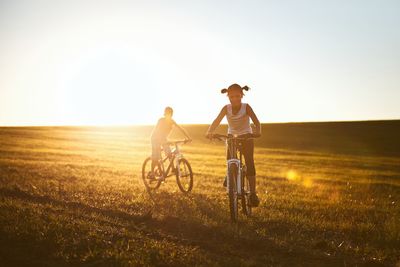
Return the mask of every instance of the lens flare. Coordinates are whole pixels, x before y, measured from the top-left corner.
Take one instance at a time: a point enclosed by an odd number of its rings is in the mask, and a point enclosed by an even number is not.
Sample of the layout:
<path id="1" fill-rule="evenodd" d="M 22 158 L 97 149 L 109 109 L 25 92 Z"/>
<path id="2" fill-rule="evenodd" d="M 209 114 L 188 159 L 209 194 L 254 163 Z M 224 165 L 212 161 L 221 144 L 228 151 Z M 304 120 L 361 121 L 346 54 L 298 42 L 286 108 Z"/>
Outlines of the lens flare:
<path id="1" fill-rule="evenodd" d="M 297 172 L 293 170 L 288 170 L 286 173 L 286 178 L 287 180 L 296 182 L 302 185 L 307 188 L 310 188 L 314 186 L 314 184 L 311 178 L 307 177 L 304 177 Z"/>
<path id="2" fill-rule="evenodd" d="M 311 188 L 313 185 L 313 181 L 309 178 L 304 178 L 303 180 L 302 178 L 302 183 L 304 187 L 309 188 Z"/>
<path id="3" fill-rule="evenodd" d="M 298 179 L 298 174 L 293 170 L 289 170 L 286 175 L 286 178 L 291 181 L 294 181 Z"/>

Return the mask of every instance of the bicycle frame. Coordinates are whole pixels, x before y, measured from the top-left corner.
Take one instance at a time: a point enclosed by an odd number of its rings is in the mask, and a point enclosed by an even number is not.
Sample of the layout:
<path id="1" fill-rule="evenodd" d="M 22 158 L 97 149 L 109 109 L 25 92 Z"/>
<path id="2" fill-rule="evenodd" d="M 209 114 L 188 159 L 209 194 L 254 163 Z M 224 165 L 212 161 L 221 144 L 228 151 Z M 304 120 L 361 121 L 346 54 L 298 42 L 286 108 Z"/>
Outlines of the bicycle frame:
<path id="1" fill-rule="evenodd" d="M 243 190 L 244 182 L 246 178 L 243 174 L 244 174 L 246 170 L 246 166 L 241 162 L 243 162 L 242 158 L 243 158 L 242 150 L 238 148 L 240 143 L 242 146 L 244 141 L 250 139 L 254 139 L 254 137 L 247 137 L 243 138 L 234 136 L 230 136 L 224 135 L 216 134 L 212 137 L 219 139 L 223 138 L 226 144 L 226 154 L 230 153 L 227 162 L 227 169 L 226 176 L 229 177 L 229 173 L 232 167 L 236 166 L 238 171 L 237 176 L 234 180 L 237 181 L 236 187 L 236 191 L 239 197 L 242 197 L 242 194 L 248 192 L 242 192 Z M 227 179 L 227 190 L 229 194 L 229 180 Z M 239 157 L 238 157 L 237 153 L 239 149 Z"/>
<path id="2" fill-rule="evenodd" d="M 186 144 L 192 140 L 185 140 L 183 141 L 167 142 L 161 145 L 165 148 L 167 148 L 167 144 L 171 150 L 167 149 L 168 152 L 172 152 L 156 161 L 155 163 L 152 157 L 147 157 L 144 161 L 142 165 L 142 179 L 146 188 L 148 192 L 158 189 L 161 184 L 164 183 L 167 177 L 176 176 L 176 181 L 179 188 L 182 193 L 187 193 L 191 191 L 193 187 L 193 172 L 190 164 L 188 160 L 181 154 L 179 144 Z M 169 161 L 167 166 L 167 160 Z M 156 163 L 156 166 L 153 164 Z"/>
<path id="3" fill-rule="evenodd" d="M 164 159 L 160 160 L 160 164 L 162 167 L 163 176 L 166 178 L 175 175 L 173 174 L 169 174 L 171 169 L 172 169 L 174 166 L 176 170 L 178 169 L 178 165 L 179 159 L 180 159 L 184 156 L 180 153 L 180 150 L 178 144 L 182 142 L 170 142 L 167 144 L 171 144 L 175 145 L 175 148 L 171 150 L 171 154 L 170 155 L 166 155 Z M 164 164 L 167 160 L 171 160 L 170 161 L 166 170 L 165 169 Z"/>
<path id="4" fill-rule="evenodd" d="M 227 155 L 229 152 L 229 158 L 227 161 L 227 178 L 229 174 L 229 171 L 235 166 L 237 167 L 238 173 L 237 171 L 237 176 L 235 180 L 237 181 L 236 186 L 237 194 L 240 196 L 242 193 L 242 151 L 238 148 L 238 144 L 236 143 L 240 140 L 238 140 L 234 138 L 230 139 L 225 139 L 226 145 L 226 149 Z M 231 179 L 227 179 L 227 190 L 228 192 L 230 187 L 229 185 L 230 181 L 229 180 Z M 238 149 L 240 154 L 239 159 L 237 156 Z"/>
<path id="5" fill-rule="evenodd" d="M 229 197 L 229 205 L 231 216 L 231 220 L 236 223 L 238 219 L 238 204 L 239 200 L 241 201 L 242 209 L 247 216 L 251 216 L 251 207 L 249 198 L 250 198 L 249 182 L 246 176 L 247 168 L 242 159 L 243 157 L 243 146 L 245 141 L 247 140 L 256 138 L 253 136 L 240 137 L 228 135 L 213 134 L 209 138 L 214 138 L 220 140 L 220 141 L 224 140 L 226 145 L 227 163 L 226 181 L 227 183 L 226 189 Z M 233 174 L 237 177 L 232 177 Z M 233 185 L 229 183 L 236 183 Z"/>

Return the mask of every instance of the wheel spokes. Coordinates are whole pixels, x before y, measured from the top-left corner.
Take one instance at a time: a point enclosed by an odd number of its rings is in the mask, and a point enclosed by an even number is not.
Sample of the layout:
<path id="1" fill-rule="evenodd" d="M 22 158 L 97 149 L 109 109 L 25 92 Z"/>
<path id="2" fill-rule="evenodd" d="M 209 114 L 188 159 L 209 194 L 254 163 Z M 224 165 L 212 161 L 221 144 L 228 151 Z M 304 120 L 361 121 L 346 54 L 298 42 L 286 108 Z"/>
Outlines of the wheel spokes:
<path id="1" fill-rule="evenodd" d="M 178 163 L 177 170 L 177 181 L 178 185 L 182 192 L 186 193 L 190 191 L 192 187 L 192 174 L 191 169 L 188 162 L 184 159 L 180 159 Z"/>
<path id="2" fill-rule="evenodd" d="M 160 174 L 160 170 L 159 166 L 155 166 L 154 170 L 152 172 L 152 161 L 149 157 L 144 163 L 142 169 L 142 179 L 145 185 L 148 190 L 155 190 L 159 187 L 161 183 Z"/>
<path id="3" fill-rule="evenodd" d="M 183 179 L 181 178 L 185 178 L 191 175 L 187 172 L 187 168 L 185 163 L 183 162 L 182 161 L 179 165 L 179 176 L 181 184 L 184 188 L 188 188 L 188 183 L 187 179 Z"/>

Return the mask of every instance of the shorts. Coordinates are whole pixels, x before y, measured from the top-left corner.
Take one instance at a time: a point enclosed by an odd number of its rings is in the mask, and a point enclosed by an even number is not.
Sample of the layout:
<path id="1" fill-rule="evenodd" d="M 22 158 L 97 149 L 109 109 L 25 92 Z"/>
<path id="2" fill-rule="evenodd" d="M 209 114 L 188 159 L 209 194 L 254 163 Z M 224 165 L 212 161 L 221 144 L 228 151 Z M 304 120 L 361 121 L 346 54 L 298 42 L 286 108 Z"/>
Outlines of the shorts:
<path id="1" fill-rule="evenodd" d="M 171 154 L 171 150 L 169 145 L 165 143 L 167 142 L 166 140 L 162 142 L 158 141 L 152 140 L 152 160 L 156 160 L 156 161 L 161 159 L 161 151 L 163 150 L 165 154 L 166 155 L 167 155 Z"/>

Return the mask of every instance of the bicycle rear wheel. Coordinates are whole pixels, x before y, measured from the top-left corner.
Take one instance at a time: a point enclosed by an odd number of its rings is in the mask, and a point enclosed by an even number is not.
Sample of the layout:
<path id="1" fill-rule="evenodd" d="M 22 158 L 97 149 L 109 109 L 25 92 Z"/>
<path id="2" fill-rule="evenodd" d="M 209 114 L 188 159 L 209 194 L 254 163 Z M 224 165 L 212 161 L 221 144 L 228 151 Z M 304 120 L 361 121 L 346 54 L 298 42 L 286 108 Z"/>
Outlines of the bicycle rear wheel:
<path id="1" fill-rule="evenodd" d="M 191 166 L 188 161 L 184 158 L 179 158 L 178 163 L 176 170 L 176 175 L 177 183 L 179 188 L 183 193 L 187 193 L 191 191 L 193 186 L 193 174 Z"/>
<path id="2" fill-rule="evenodd" d="M 151 157 L 147 157 L 149 158 L 146 158 L 142 166 L 142 179 L 147 190 L 154 190 L 158 189 L 161 183 L 162 171 L 161 167 L 159 163 L 155 167 L 152 174 L 151 168 L 152 162 L 152 161 Z"/>
<path id="3" fill-rule="evenodd" d="M 237 184 L 237 179 L 238 169 L 236 165 L 232 164 L 229 169 L 228 177 L 229 181 L 228 196 L 229 194 L 229 203 L 231 219 L 232 222 L 237 222 L 238 218 L 238 205 Z"/>

